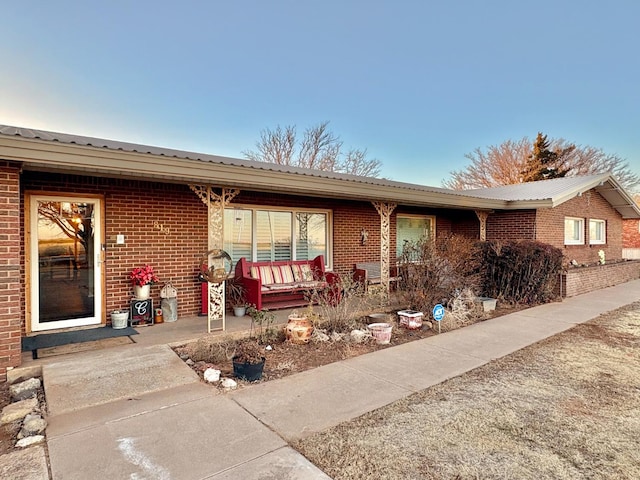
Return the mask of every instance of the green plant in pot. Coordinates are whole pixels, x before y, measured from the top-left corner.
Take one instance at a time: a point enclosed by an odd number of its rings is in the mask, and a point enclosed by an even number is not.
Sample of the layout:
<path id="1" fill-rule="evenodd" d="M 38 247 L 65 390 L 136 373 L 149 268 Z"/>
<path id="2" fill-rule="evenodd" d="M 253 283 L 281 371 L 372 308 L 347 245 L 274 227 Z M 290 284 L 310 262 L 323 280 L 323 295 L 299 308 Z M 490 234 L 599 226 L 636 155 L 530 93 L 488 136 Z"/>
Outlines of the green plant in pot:
<path id="1" fill-rule="evenodd" d="M 244 285 L 235 279 L 229 279 L 226 284 L 226 295 L 227 303 L 231 306 L 236 317 L 241 317 L 245 316 L 247 307 L 246 294 Z"/>
<path id="2" fill-rule="evenodd" d="M 265 361 L 262 347 L 255 340 L 246 340 L 238 344 L 232 359 L 234 376 L 247 381 L 254 381 L 258 380 L 262 377 Z"/>

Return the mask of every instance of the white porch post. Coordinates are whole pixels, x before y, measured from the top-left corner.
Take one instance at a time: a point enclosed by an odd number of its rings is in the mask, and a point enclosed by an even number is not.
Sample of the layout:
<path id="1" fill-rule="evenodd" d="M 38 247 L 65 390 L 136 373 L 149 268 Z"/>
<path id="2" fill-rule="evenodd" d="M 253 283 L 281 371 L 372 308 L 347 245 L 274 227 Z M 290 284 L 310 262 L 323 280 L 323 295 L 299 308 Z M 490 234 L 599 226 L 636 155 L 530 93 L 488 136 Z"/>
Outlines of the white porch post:
<path id="1" fill-rule="evenodd" d="M 208 213 L 208 250 L 217 249 L 222 249 L 224 240 L 224 208 L 241 192 L 237 189 L 232 189 L 220 188 L 220 194 L 215 192 L 212 186 L 208 185 L 190 185 L 191 190 L 194 191 L 205 205 L 207 205 Z M 217 329 L 225 330 L 225 281 L 218 283 L 208 283 L 208 332 L 212 332 L 211 323 L 214 321 L 221 321 L 221 328 Z"/>
<path id="2" fill-rule="evenodd" d="M 381 282 L 385 289 L 386 293 L 389 293 L 390 288 L 389 275 L 390 235 L 390 216 L 397 206 L 397 204 L 388 202 L 375 202 L 374 200 L 373 204 L 380 216 L 381 221 L 380 232 L 380 250 L 381 278 Z"/>

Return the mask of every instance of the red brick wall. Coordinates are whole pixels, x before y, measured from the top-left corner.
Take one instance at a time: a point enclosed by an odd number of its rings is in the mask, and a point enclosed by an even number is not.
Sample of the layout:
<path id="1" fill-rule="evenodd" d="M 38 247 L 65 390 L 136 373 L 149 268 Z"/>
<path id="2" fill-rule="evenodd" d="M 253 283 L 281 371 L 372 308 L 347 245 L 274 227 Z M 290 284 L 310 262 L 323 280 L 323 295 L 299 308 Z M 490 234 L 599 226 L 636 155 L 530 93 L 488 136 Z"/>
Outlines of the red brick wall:
<path id="1" fill-rule="evenodd" d="M 178 291 L 178 315 L 196 315 L 200 310 L 200 286 L 197 280 L 198 262 L 207 247 L 207 208 L 187 186 L 181 185 L 131 181 L 25 172 L 22 179 L 22 189 L 31 191 L 68 192 L 97 195 L 103 195 L 105 201 L 106 287 L 106 311 L 127 307 L 131 294 L 131 284 L 127 276 L 133 267 L 148 264 L 153 266 L 161 282 L 152 287 L 152 296 L 156 302 L 160 301 L 159 295 L 162 283 L 170 281 Z M 116 234 L 124 234 L 125 245 L 116 245 Z"/>
<path id="2" fill-rule="evenodd" d="M 487 240 L 492 241 L 521 240 L 534 240 L 536 228 L 536 214 L 535 210 L 521 210 L 519 211 L 503 211 L 492 213 L 487 217 Z"/>
<path id="3" fill-rule="evenodd" d="M 570 268 L 563 277 L 563 296 L 570 297 L 581 294 L 616 285 L 640 278 L 640 261 L 628 261 L 628 262 L 608 264 L 588 267 Z"/>
<path id="4" fill-rule="evenodd" d="M 640 220 L 634 219 L 630 219 L 626 220 L 623 220 L 623 248 L 640 248 Z"/>
<path id="5" fill-rule="evenodd" d="M 334 271 L 343 274 L 352 273 L 355 263 L 380 260 L 380 217 L 372 203 L 343 202 L 335 207 L 333 213 L 333 237 Z M 391 239 L 390 257 L 395 260 L 395 216 L 392 215 L 390 239 Z M 361 232 L 363 228 L 369 233 L 366 244 L 361 246 Z"/>
<path id="6" fill-rule="evenodd" d="M 578 263 L 594 263 L 599 261 L 598 251 L 604 249 L 606 260 L 618 260 L 622 258 L 622 219 L 620 214 L 594 189 L 553 208 L 539 209 L 537 213 L 536 239 L 563 249 L 565 257 L 569 260 L 575 259 Z M 585 218 L 585 245 L 564 245 L 564 220 L 565 216 Z M 606 220 L 606 245 L 589 245 L 589 232 L 588 225 L 589 219 Z"/>
<path id="7" fill-rule="evenodd" d="M 6 381 L 7 368 L 20 365 L 21 357 L 21 326 L 24 316 L 22 297 L 24 292 L 20 253 L 21 249 L 20 196 L 20 166 L 14 162 L 0 161 L 0 382 Z"/>
<path id="8" fill-rule="evenodd" d="M 444 232 L 463 236 L 474 239 L 480 239 L 480 222 L 474 211 L 460 211 L 458 212 L 443 212 L 442 215 L 446 215 L 450 223 L 450 227 L 449 232 Z"/>

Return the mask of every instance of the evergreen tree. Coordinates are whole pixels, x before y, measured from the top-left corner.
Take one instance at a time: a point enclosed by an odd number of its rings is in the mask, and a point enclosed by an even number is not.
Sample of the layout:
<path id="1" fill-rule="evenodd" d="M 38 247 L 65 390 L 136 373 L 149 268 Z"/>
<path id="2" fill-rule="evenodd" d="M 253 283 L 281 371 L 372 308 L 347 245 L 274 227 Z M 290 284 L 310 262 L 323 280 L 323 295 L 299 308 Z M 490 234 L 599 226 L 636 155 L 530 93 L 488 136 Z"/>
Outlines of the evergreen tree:
<path id="1" fill-rule="evenodd" d="M 572 145 L 563 149 L 551 150 L 550 143 L 545 135 L 539 132 L 533 147 L 533 153 L 529 156 L 522 172 L 522 182 L 527 182 L 564 177 L 571 169 L 564 166 L 566 157 L 576 147 Z"/>

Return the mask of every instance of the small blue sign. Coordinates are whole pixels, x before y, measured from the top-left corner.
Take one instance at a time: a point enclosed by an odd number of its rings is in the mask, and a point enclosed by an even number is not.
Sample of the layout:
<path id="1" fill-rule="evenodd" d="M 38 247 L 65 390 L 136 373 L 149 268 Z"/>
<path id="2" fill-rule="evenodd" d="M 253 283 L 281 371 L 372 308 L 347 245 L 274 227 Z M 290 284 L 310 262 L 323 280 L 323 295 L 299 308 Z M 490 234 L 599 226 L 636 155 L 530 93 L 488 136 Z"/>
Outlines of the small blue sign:
<path id="1" fill-rule="evenodd" d="M 444 318 L 445 314 L 445 309 L 442 304 L 438 304 L 434 306 L 433 311 L 433 316 L 434 320 L 439 322 Z"/>

